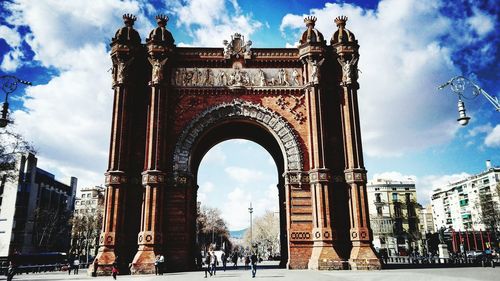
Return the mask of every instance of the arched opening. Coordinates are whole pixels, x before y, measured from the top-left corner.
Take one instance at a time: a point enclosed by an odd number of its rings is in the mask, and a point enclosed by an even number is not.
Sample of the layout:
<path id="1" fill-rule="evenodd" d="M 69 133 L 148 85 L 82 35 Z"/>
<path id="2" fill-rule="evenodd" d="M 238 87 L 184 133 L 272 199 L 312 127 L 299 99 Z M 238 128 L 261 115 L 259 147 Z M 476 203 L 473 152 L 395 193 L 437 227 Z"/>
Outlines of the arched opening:
<path id="1" fill-rule="evenodd" d="M 205 132 L 193 150 L 191 157 L 191 169 L 195 182 L 198 186 L 197 203 L 199 214 L 217 208 L 220 212 L 220 217 L 226 221 L 231 238 L 228 242 L 223 236 L 218 236 L 219 230 L 207 234 L 202 225 L 197 223 L 196 232 L 196 251 L 200 251 L 204 255 L 209 245 L 220 253 L 225 252 L 228 257 L 228 264 L 233 265 L 232 260 L 233 254 L 245 257 L 252 249 L 264 260 L 272 259 L 275 261 L 264 264 L 285 266 L 288 259 L 284 183 L 283 177 L 284 167 L 283 153 L 274 136 L 264 127 L 253 121 L 241 119 L 223 121 Z M 264 240 L 258 226 L 263 223 L 264 216 L 273 221 L 265 223 L 277 223 L 277 242 Z M 250 203 L 252 203 L 252 225 L 249 211 Z M 253 237 L 248 237 L 250 228 Z M 202 220 L 207 220 L 204 213 Z M 237 264 L 242 265 L 240 259 Z"/>

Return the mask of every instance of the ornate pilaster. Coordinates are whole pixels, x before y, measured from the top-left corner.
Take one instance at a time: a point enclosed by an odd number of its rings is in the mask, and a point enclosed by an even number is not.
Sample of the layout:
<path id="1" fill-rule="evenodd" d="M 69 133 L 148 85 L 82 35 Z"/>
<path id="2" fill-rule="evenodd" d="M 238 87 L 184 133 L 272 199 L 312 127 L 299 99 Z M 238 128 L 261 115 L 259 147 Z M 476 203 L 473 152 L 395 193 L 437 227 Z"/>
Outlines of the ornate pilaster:
<path id="1" fill-rule="evenodd" d="M 111 271 L 111 266 L 124 247 L 124 211 L 126 203 L 126 187 L 128 183 L 128 171 L 129 165 L 128 161 L 129 129 L 130 123 L 129 112 L 130 102 L 129 83 L 133 77 L 131 66 L 134 61 L 136 51 L 140 44 L 140 37 L 136 30 L 132 29 L 136 16 L 125 14 L 123 17 L 125 26 L 117 31 L 115 36 L 112 40 L 111 47 L 111 56 L 113 63 L 113 80 L 114 98 L 110 147 L 108 170 L 105 175 L 106 192 L 105 197 L 105 207 L 102 231 L 99 243 L 100 245 L 97 257 L 99 265 L 98 274 L 109 274 Z"/>
<path id="2" fill-rule="evenodd" d="M 309 86 L 306 91 L 306 103 L 308 110 L 308 117 L 307 115 L 309 137 L 308 141 L 309 147 L 310 170 L 309 175 L 312 204 L 313 225 L 312 234 L 313 245 L 311 255 L 308 264 L 308 269 L 328 269 L 336 267 L 340 264 L 340 258 L 334 247 L 336 238 L 332 230 L 331 223 L 329 195 L 332 184 L 329 170 L 325 168 L 325 141 L 324 107 L 321 76 L 321 67 L 325 60 L 324 56 L 326 45 L 322 34 L 314 28 L 316 18 L 312 17 L 307 17 L 304 21 L 307 27 L 300 41 L 299 51 L 300 57 L 304 65 L 304 70 L 305 84 Z"/>
<path id="3" fill-rule="evenodd" d="M 138 250 L 132 262 L 132 274 L 154 273 L 154 266 L 155 256 L 159 254 L 166 255 L 162 251 L 163 247 L 162 228 L 164 221 L 163 217 L 166 181 L 165 167 L 166 169 L 165 158 L 166 150 L 165 145 L 167 114 L 167 80 L 167 63 L 171 52 L 174 46 L 172 36 L 166 28 L 168 17 L 163 15 L 156 16 L 158 27 L 151 32 L 147 41 L 148 60 L 151 65 L 151 79 L 148 85 L 151 87 L 146 130 L 145 166 L 142 175 L 142 185 L 144 186 L 142 207 L 141 230 L 138 235 Z"/>
<path id="4" fill-rule="evenodd" d="M 352 244 L 352 248 L 349 261 L 352 269 L 380 269 L 381 264 L 374 252 L 371 242 L 372 237 L 369 220 L 368 206 L 366 188 L 366 171 L 364 167 L 362 151 L 357 91 L 359 85 L 357 81 L 358 75 L 357 65 L 359 57 L 358 50 L 359 46 L 353 34 L 345 28 L 347 18 L 342 16 L 335 19 L 338 29 L 330 40 L 336 54 L 336 58 L 342 70 L 342 75 L 340 79 L 339 84 L 342 90 L 341 95 L 341 106 L 342 124 L 344 141 L 346 166 L 344 171 L 346 182 L 349 187 L 349 211 L 351 224 L 350 237 Z"/>

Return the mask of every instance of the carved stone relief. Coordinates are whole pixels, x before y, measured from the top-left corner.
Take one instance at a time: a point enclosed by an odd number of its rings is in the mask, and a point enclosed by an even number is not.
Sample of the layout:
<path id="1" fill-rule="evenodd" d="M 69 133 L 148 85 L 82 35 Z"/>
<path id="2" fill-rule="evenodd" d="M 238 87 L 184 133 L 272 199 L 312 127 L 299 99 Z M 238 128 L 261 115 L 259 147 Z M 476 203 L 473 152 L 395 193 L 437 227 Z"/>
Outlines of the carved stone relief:
<path id="1" fill-rule="evenodd" d="M 352 60 L 348 60 L 343 57 L 341 57 L 337 58 L 337 59 L 339 63 L 342 67 L 342 85 L 348 85 L 353 83 L 357 81 L 358 77 L 358 73 L 357 64 L 358 58 L 357 56 L 353 56 Z"/>
<path id="2" fill-rule="evenodd" d="M 223 121 L 233 119 L 239 119 L 252 120 L 266 127 L 276 138 L 283 150 L 283 157 L 285 160 L 285 168 L 287 171 L 302 170 L 303 166 L 303 161 L 301 148 L 295 132 L 289 124 L 281 117 L 269 109 L 256 104 L 239 100 L 234 100 L 230 103 L 225 103 L 209 108 L 198 115 L 182 132 L 176 144 L 173 156 L 174 171 L 179 174 L 191 173 L 189 162 L 193 148 L 201 136 L 212 126 Z"/>
<path id="3" fill-rule="evenodd" d="M 180 87 L 209 87 L 213 86 L 218 87 L 299 87 L 303 85 L 303 79 L 301 74 L 302 70 L 295 68 L 274 68 L 258 69 L 254 68 L 250 69 L 228 68 L 179 68 L 174 70 L 174 74 L 172 78 L 172 85 Z"/>

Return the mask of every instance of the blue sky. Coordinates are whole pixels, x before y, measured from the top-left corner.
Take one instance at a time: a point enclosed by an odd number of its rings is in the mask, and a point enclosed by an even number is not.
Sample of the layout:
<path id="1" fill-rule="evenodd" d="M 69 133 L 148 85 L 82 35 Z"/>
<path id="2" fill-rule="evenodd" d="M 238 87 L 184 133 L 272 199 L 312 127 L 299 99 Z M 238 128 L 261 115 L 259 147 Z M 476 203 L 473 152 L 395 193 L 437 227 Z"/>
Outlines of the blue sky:
<path id="1" fill-rule="evenodd" d="M 178 46 L 207 46 L 222 47 L 222 41 L 237 31 L 253 41 L 253 47 L 294 47 L 304 29 L 303 18 L 309 14 L 318 17 L 317 27 L 328 41 L 335 30 L 333 19 L 340 15 L 349 16 L 347 28 L 354 32 L 361 46 L 359 95 L 365 163 L 370 178 L 416 179 L 420 202 L 427 203 L 432 187 L 461 177 L 483 171 L 488 158 L 495 165 L 500 166 L 500 114 L 482 97 L 466 101 L 467 112 L 472 118 L 467 128 L 457 124 L 456 96 L 448 89 L 438 91 L 437 87 L 459 73 L 471 77 L 490 94 L 498 96 L 500 86 L 499 31 L 499 7 L 496 1 L 385 0 L 381 1 L 321 1 L 209 0 L 167 1 L 117 0 L 95 1 L 16 0 L 2 2 L 0 13 L 0 74 L 12 74 L 33 82 L 34 86 L 17 90 L 10 100 L 16 130 L 22 133 L 36 145 L 39 151 L 39 165 L 66 182 L 73 175 L 79 177 L 80 187 L 102 184 L 107 161 L 112 101 L 109 50 L 109 40 L 122 25 L 121 14 L 132 13 L 138 16 L 136 26 L 143 40 L 155 25 L 154 16 L 161 12 L 171 17 L 168 25 Z M 275 209 L 278 203 L 275 187 L 277 180 L 276 167 L 265 150 L 256 144 L 247 141 L 233 140 L 216 145 L 206 156 L 199 171 L 200 197 L 205 204 L 220 207 L 233 230 L 247 225 L 247 200 L 256 203 L 256 214 Z M 253 185 L 246 179 L 256 179 Z"/>

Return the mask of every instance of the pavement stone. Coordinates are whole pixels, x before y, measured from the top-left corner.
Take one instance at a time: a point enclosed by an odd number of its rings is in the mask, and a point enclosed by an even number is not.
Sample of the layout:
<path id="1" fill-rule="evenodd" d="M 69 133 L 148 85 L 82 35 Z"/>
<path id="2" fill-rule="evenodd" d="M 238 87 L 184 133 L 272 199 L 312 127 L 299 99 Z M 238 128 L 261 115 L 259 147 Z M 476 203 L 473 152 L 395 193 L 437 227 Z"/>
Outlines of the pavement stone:
<path id="1" fill-rule="evenodd" d="M 499 280 L 500 272 L 500 268 L 482 268 L 478 267 L 460 268 L 405 269 L 370 271 L 328 271 L 294 270 L 278 269 L 274 267 L 268 267 L 262 266 L 258 269 L 256 278 L 251 278 L 251 271 L 241 268 L 224 272 L 222 270 L 218 270 L 215 276 L 204 278 L 204 272 L 200 271 L 196 272 L 189 272 L 167 273 L 161 276 L 149 275 L 121 275 L 116 278 L 120 281 L 132 280 L 145 281 L 166 281 L 217 280 L 223 281 L 240 280 L 277 281 L 283 280 L 290 281 L 333 281 L 376 281 L 380 280 L 389 281 L 430 281 L 434 280 L 443 281 L 448 281 Z M 103 276 L 94 278 L 89 276 L 83 271 L 78 275 L 68 275 L 67 272 L 56 272 L 48 273 L 16 275 L 14 280 L 50 280 L 54 281 L 65 280 L 94 280 L 98 281 L 113 280 L 112 276 Z M 5 276 L 1 276 L 0 280 L 6 280 Z"/>

